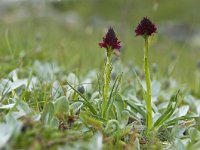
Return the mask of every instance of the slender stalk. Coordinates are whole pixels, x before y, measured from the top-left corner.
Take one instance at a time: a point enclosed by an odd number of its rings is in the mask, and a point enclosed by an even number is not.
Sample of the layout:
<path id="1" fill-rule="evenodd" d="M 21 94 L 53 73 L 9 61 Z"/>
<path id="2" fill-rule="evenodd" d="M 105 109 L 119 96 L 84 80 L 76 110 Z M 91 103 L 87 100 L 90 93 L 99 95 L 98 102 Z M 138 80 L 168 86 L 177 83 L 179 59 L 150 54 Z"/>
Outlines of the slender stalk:
<path id="1" fill-rule="evenodd" d="M 144 69 L 145 73 L 146 85 L 147 90 L 146 103 L 147 116 L 146 121 L 146 125 L 148 130 L 150 130 L 152 127 L 153 122 L 152 117 L 152 113 L 151 98 L 151 83 L 149 70 L 148 61 L 148 48 L 149 50 L 148 43 L 148 37 L 145 37 L 144 55 Z"/>
<path id="2" fill-rule="evenodd" d="M 107 101 L 108 101 L 109 84 L 110 83 L 111 69 L 112 68 L 111 57 L 112 51 L 109 47 L 107 50 L 107 54 L 105 66 L 104 75 L 104 79 L 103 94 L 102 109 L 102 116 L 104 117 L 105 114 L 104 113 Z"/>

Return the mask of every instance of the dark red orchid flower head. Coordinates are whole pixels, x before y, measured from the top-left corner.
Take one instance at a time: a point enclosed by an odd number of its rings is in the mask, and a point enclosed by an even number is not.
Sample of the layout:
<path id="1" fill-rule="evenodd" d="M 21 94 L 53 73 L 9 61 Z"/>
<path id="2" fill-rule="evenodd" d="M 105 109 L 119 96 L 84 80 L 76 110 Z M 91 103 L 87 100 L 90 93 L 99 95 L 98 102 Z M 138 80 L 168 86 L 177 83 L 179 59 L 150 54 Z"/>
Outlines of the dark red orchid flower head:
<path id="1" fill-rule="evenodd" d="M 103 47 L 107 49 L 111 49 L 113 50 L 115 49 L 119 51 L 120 47 L 121 49 L 121 45 L 120 42 L 122 41 L 118 41 L 118 38 L 117 38 L 115 33 L 113 29 L 113 28 L 110 27 L 107 32 L 105 36 L 103 38 L 103 42 L 99 43 L 99 46 L 102 48 Z"/>
<path id="2" fill-rule="evenodd" d="M 136 28 L 135 30 L 136 36 L 145 36 L 143 37 L 147 36 L 151 36 L 154 32 L 155 34 L 157 29 L 156 26 L 146 17 L 144 17 Z"/>

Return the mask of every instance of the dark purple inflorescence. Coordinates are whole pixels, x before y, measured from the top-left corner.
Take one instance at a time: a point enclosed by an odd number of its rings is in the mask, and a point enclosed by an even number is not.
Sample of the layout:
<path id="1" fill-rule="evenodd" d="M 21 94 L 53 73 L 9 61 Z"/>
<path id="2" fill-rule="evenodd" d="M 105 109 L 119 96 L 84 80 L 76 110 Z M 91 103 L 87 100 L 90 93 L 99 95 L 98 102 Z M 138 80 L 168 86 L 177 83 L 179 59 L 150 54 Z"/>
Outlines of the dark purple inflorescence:
<path id="1" fill-rule="evenodd" d="M 115 50 L 113 49 L 119 50 L 121 48 L 121 44 L 119 43 L 122 41 L 118 41 L 118 38 L 117 38 L 115 33 L 113 29 L 113 28 L 110 27 L 107 32 L 105 36 L 103 38 L 103 42 L 99 43 L 99 46 L 102 48 L 103 47 L 107 49 L 110 49 Z"/>
<path id="2" fill-rule="evenodd" d="M 145 36 L 143 37 L 147 36 L 151 36 L 154 32 L 155 34 L 157 29 L 156 26 L 146 17 L 144 17 L 136 28 L 135 30 L 136 36 Z"/>

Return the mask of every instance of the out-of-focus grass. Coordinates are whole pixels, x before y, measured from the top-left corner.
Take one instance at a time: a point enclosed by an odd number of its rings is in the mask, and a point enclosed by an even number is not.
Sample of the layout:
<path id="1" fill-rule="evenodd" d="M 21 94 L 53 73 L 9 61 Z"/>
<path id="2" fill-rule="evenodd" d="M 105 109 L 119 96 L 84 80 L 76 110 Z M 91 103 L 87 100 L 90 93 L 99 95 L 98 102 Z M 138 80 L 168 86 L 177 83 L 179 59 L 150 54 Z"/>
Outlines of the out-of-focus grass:
<path id="1" fill-rule="evenodd" d="M 1 55 L 0 57 L 1 65 L 0 69 L 2 70 L 0 74 L 1 78 L 11 70 L 17 67 L 28 66 L 36 59 L 51 61 L 56 61 L 68 71 L 77 71 L 81 73 L 86 73 L 89 68 L 98 68 L 103 66 L 104 51 L 99 48 L 98 44 L 101 40 L 106 24 L 101 27 L 91 29 L 91 33 L 88 34 L 86 30 L 92 17 L 96 16 L 101 18 L 105 21 L 113 21 L 116 32 L 121 41 L 123 46 L 121 58 L 124 63 L 130 63 L 142 67 L 143 61 L 142 57 L 143 51 L 142 42 L 141 38 L 135 38 L 134 29 L 141 17 L 148 16 L 152 18 L 152 20 L 158 24 L 158 30 L 160 24 L 166 21 L 183 21 L 192 25 L 199 25 L 198 18 L 197 8 L 199 1 L 197 0 L 189 1 L 185 0 L 153 1 L 128 0 L 124 1 L 104 0 L 100 1 L 96 0 L 86 0 L 88 1 L 78 0 L 80 1 L 66 2 L 61 6 L 66 10 L 58 11 L 58 7 L 62 5 L 56 5 L 57 11 L 53 10 L 57 13 L 63 14 L 68 11 L 75 10 L 80 16 L 84 23 L 74 30 L 70 30 L 62 23 L 54 20 L 59 20 L 59 14 L 52 19 L 33 16 L 25 20 L 12 23 L 1 22 L 0 29 L 0 49 Z M 171 39 L 163 38 L 158 35 L 156 40 L 150 49 L 150 61 L 158 64 L 158 68 L 161 75 L 165 75 L 168 65 L 172 63 L 170 57 L 172 53 L 177 53 L 177 63 L 175 71 L 172 75 L 181 82 L 186 82 L 193 85 L 194 81 L 193 80 L 196 64 L 200 54 L 198 48 L 192 47 L 183 42 L 184 43 L 177 43 Z M 12 59 L 10 52 L 8 49 L 8 41 L 6 41 L 6 32 L 7 32 L 9 42 L 13 53 L 14 59 Z M 158 3 L 158 8 L 156 11 L 152 8 Z"/>

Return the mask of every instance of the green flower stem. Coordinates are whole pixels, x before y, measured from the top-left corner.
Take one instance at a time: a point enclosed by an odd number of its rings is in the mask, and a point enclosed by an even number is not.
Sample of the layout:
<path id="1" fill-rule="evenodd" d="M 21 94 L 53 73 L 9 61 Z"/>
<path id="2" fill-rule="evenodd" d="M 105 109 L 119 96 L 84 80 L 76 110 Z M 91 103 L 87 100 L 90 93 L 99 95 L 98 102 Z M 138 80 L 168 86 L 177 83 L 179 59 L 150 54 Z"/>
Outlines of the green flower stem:
<path id="1" fill-rule="evenodd" d="M 147 116 L 146 121 L 146 125 L 148 130 L 150 130 L 151 129 L 153 124 L 152 115 L 151 97 L 151 83 L 149 70 L 148 61 L 148 48 L 149 50 L 148 43 L 148 37 L 145 37 L 144 55 L 144 69 L 145 73 L 146 85 L 147 90 L 146 101 Z"/>
<path id="2" fill-rule="evenodd" d="M 112 49 L 110 48 L 107 49 L 107 54 L 105 66 L 104 75 L 104 79 L 103 94 L 102 109 L 102 116 L 104 117 L 105 114 L 104 113 L 105 109 L 108 99 L 109 86 L 111 73 L 112 67 L 111 59 Z"/>

